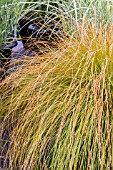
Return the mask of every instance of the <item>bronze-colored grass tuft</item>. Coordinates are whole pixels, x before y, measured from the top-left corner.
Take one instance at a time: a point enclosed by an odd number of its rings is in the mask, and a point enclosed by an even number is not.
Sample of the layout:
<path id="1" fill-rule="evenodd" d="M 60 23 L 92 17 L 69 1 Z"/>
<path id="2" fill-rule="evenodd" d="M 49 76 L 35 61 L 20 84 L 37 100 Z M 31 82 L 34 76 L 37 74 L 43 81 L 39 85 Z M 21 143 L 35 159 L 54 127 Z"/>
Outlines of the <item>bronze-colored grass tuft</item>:
<path id="1" fill-rule="evenodd" d="M 70 40 L 65 40 L 63 44 L 59 44 L 59 49 L 40 55 L 26 61 L 23 68 L 12 74 L 8 77 L 0 84 L 1 102 L 0 125 L 1 123 L 1 136 L 5 129 L 8 130 L 10 135 L 9 140 L 9 145 L 8 150 L 5 156 L 9 159 L 9 169 L 13 170 L 84 170 L 88 169 L 95 170 L 109 170 L 113 168 L 113 38 L 112 25 L 107 29 L 100 25 L 99 29 L 94 29 L 88 22 L 84 27 L 79 25 L 79 29 L 76 33 L 78 38 L 70 38 Z"/>

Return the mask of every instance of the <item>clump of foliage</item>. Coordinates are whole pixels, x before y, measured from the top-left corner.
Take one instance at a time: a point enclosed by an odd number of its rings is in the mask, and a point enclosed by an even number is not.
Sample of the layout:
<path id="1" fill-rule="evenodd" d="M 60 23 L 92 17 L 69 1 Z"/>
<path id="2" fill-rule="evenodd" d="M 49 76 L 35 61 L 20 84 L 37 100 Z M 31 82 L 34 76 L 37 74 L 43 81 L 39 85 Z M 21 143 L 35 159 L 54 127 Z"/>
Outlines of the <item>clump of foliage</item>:
<path id="1" fill-rule="evenodd" d="M 10 142 L 6 156 L 9 160 L 9 168 L 13 170 L 20 169 L 26 170 L 45 169 L 51 170 L 86 169 L 97 170 L 112 169 L 113 165 L 113 96 L 113 39 L 112 24 L 107 28 L 100 23 L 99 27 L 95 27 L 84 20 L 83 24 L 79 24 L 75 31 L 76 36 L 73 34 L 69 39 L 59 43 L 59 47 L 45 54 L 38 55 L 34 58 L 24 61 L 21 69 L 7 77 L 0 85 L 1 101 L 1 112 L 0 119 L 2 130 L 1 135 L 5 129 L 9 131 L 10 136 L 9 141 Z"/>

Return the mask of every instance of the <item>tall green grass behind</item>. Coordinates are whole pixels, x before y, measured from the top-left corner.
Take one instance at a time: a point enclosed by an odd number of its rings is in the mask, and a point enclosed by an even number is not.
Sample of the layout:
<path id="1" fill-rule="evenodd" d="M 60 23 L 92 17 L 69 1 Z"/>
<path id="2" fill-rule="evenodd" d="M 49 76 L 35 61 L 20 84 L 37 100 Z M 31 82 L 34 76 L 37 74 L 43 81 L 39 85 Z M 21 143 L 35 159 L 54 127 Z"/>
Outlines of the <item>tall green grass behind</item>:
<path id="1" fill-rule="evenodd" d="M 71 35 L 74 30 L 73 29 L 73 22 L 74 24 L 80 22 L 82 22 L 86 17 L 92 24 L 97 23 L 95 24 L 99 25 L 100 21 L 113 23 L 113 1 L 109 0 L 75 0 L 56 0 L 55 2 L 52 0 L 5 0 L 1 0 L 0 3 L 0 18 L 1 22 L 0 33 L 0 43 L 5 42 L 7 41 L 8 37 L 16 38 L 18 37 L 14 37 L 14 31 L 17 27 L 19 19 L 28 13 L 32 12 L 36 14 L 35 16 L 38 20 L 38 15 L 41 13 L 45 13 L 45 15 L 53 14 L 57 14 L 61 16 L 65 22 L 63 22 L 64 24 L 68 22 L 69 25 L 66 24 L 66 29 Z"/>
<path id="2" fill-rule="evenodd" d="M 88 169 L 95 170 L 107 170 L 113 168 L 113 86 L 113 40 L 112 25 L 106 30 L 101 24 L 98 30 L 95 31 L 87 21 L 82 31 L 82 24 L 77 31 L 78 38 L 73 39 L 71 36 L 70 41 L 64 40 L 56 50 L 28 60 L 23 64 L 23 68 L 7 77 L 0 85 L 1 101 L 1 117 L 0 119 L 2 128 L 1 135 L 4 130 L 8 129 L 10 136 L 10 143 L 6 157 L 9 159 L 9 169 L 14 170 L 20 169 L 25 170 L 71 170 L 79 169 L 84 170 Z"/>

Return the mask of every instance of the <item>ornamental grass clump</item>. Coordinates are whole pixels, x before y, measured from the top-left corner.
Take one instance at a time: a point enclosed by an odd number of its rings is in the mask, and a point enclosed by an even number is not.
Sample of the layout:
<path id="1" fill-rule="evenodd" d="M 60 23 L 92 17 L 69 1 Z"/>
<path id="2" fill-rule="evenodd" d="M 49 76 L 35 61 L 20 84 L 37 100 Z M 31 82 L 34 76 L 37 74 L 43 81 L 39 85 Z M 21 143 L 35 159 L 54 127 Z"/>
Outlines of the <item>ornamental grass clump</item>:
<path id="1" fill-rule="evenodd" d="M 7 129 L 9 132 L 9 145 L 6 157 L 9 161 L 9 169 L 14 170 L 62 170 L 74 170 L 79 169 L 84 170 L 89 169 L 94 170 L 101 169 L 99 170 L 112 169 L 113 167 L 113 86 L 113 37 L 112 26 L 104 28 L 100 23 L 99 29 L 92 27 L 87 21 L 86 24 L 78 26 L 78 30 L 76 29 L 76 36 L 71 37 L 60 44 L 58 49 L 39 55 L 34 58 L 27 59 L 24 63 L 22 68 L 12 74 L 0 83 L 1 101 L 1 109 L 0 120 L 2 129 L 1 134 Z"/>

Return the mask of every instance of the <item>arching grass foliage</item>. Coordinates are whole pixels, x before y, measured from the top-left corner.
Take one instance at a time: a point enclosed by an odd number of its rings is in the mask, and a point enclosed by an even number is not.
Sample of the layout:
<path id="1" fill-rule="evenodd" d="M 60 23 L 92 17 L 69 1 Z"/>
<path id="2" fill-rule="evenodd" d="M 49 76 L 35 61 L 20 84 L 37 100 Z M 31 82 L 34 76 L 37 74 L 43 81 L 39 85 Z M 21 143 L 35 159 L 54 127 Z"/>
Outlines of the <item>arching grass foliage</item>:
<path id="1" fill-rule="evenodd" d="M 77 38 L 70 37 L 70 40 L 64 40 L 57 49 L 42 55 L 38 55 L 34 58 L 29 59 L 23 62 L 22 68 L 8 77 L 0 84 L 1 102 L 1 108 L 0 119 L 2 132 L 8 129 L 10 135 L 8 152 L 6 156 L 9 160 L 9 169 L 14 170 L 18 169 L 21 170 L 41 170 L 67 170 L 78 169 L 105 170 L 113 168 L 113 86 L 113 38 L 112 27 L 110 24 L 108 28 L 103 27 L 100 23 L 99 29 L 92 27 L 90 23 L 85 21 L 84 24 L 80 24 L 76 30 Z"/>

